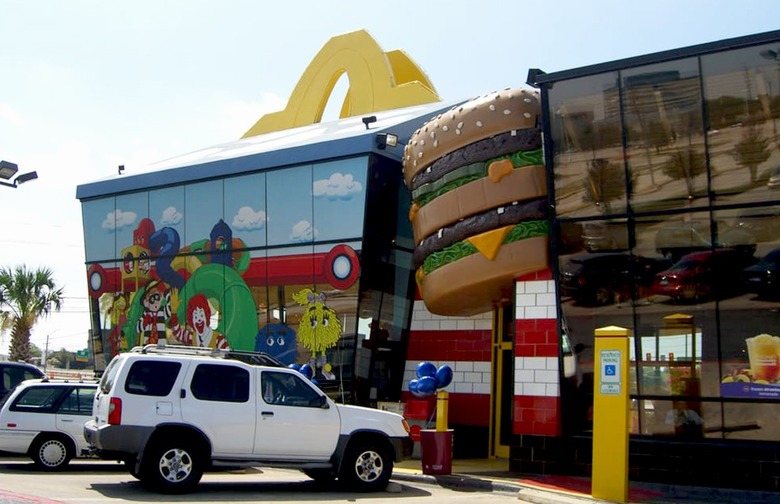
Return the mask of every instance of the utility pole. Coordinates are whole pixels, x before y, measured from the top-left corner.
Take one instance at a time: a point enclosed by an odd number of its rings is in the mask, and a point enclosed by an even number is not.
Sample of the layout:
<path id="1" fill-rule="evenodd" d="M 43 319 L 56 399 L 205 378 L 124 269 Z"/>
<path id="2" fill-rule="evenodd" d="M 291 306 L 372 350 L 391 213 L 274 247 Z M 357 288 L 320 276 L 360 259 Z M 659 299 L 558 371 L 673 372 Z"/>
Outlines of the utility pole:
<path id="1" fill-rule="evenodd" d="M 46 343 L 45 348 L 43 354 L 43 369 L 45 375 L 47 368 L 48 353 L 49 341 L 49 337 L 51 333 L 48 333 L 46 339 Z"/>

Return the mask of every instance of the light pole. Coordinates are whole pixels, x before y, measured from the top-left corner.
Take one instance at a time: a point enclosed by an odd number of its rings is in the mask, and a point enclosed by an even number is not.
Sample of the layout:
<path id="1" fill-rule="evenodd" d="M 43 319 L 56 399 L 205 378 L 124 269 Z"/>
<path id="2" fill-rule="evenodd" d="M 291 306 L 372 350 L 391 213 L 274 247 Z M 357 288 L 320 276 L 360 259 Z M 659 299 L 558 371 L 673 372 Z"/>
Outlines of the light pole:
<path id="1" fill-rule="evenodd" d="M 15 176 L 18 171 L 18 165 L 4 160 L 0 162 L 0 185 L 13 188 L 17 188 L 19 184 L 21 184 L 38 178 L 37 172 L 33 171 L 17 175 L 11 182 L 6 182 L 3 180 L 10 180 Z"/>

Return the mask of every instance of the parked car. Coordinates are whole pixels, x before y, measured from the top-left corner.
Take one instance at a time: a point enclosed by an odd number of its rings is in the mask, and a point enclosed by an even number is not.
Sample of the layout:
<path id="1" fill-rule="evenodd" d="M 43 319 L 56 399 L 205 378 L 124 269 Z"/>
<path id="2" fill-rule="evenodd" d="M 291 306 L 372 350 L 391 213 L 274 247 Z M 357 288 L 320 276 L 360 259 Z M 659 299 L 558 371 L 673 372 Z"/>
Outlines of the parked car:
<path id="1" fill-rule="evenodd" d="M 84 436 L 101 458 L 125 461 L 131 474 L 159 492 L 175 493 L 193 490 L 205 471 L 242 467 L 272 467 L 297 468 L 313 479 L 325 481 L 337 478 L 346 486 L 359 490 L 380 490 L 385 488 L 391 476 L 394 462 L 411 456 L 413 446 L 408 423 L 401 415 L 375 409 L 335 403 L 301 372 L 285 367 L 264 365 L 246 359 L 236 360 L 229 352 L 195 347 L 149 345 L 114 356 L 101 379 L 93 407 L 93 417 L 84 426 Z"/>
<path id="2" fill-rule="evenodd" d="M 711 251 L 697 252 L 686 255 L 668 269 L 656 274 L 652 289 L 654 294 L 669 296 L 673 300 L 699 301 L 738 294 L 742 289 L 741 272 L 751 261 L 743 252 L 733 249 L 716 249 Z"/>
<path id="3" fill-rule="evenodd" d="M 4 398 L 16 385 L 25 380 L 40 378 L 44 378 L 45 374 L 40 369 L 33 365 L 22 362 L 8 361 L 0 362 L 0 400 Z"/>
<path id="4" fill-rule="evenodd" d="M 780 247 L 769 252 L 755 264 L 743 270 L 742 275 L 743 282 L 747 291 L 755 293 L 762 297 L 776 297 L 780 296 Z"/>
<path id="5" fill-rule="evenodd" d="M 577 304 L 599 306 L 620 300 L 635 300 L 642 297 L 651 286 L 655 274 L 671 265 L 671 261 L 663 258 L 651 258 L 623 253 L 584 253 L 572 257 L 562 266 L 561 275 L 562 294 L 573 298 Z"/>
<path id="6" fill-rule="evenodd" d="M 63 468 L 75 457 L 89 457 L 89 447 L 83 436 L 83 426 L 91 414 L 97 384 L 44 378 L 22 381 L 0 403 L 0 451 L 28 455 L 40 469 L 55 470 Z"/>
<path id="7" fill-rule="evenodd" d="M 705 251 L 712 248 L 709 221 L 701 220 L 672 222 L 659 229 L 655 239 L 656 250 L 665 257 L 677 261 L 684 255 L 699 251 Z M 753 256 L 756 249 L 756 237 L 748 230 L 729 226 L 721 221 L 718 225 L 718 237 L 716 243 L 718 247 L 735 249 L 747 257 Z"/>

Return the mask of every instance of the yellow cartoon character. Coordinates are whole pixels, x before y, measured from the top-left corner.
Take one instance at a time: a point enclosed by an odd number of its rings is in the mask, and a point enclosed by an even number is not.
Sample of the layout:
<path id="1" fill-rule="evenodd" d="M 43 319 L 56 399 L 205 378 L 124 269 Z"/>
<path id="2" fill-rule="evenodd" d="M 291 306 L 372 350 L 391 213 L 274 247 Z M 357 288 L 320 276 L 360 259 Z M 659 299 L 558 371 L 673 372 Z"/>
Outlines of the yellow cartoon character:
<path id="1" fill-rule="evenodd" d="M 291 296 L 298 304 L 305 307 L 298 329 L 298 342 L 305 348 L 309 349 L 312 353 L 312 367 L 321 369 L 327 379 L 331 367 L 327 362 L 325 350 L 334 346 L 338 341 L 341 335 L 341 326 L 337 314 L 325 304 L 325 295 L 321 293 L 316 293 L 309 289 L 304 289 Z"/>

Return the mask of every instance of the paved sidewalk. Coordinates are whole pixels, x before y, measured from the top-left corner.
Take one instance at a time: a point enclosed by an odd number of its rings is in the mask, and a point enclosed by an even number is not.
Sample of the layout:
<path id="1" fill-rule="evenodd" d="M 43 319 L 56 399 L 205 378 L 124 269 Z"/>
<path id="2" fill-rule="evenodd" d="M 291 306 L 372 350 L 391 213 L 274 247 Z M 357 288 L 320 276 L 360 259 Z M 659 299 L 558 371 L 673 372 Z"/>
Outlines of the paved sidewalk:
<path id="1" fill-rule="evenodd" d="M 508 470 L 508 462 L 504 459 L 483 459 L 453 460 L 451 475 L 428 475 L 423 473 L 420 460 L 413 459 L 396 464 L 392 478 L 397 481 L 419 481 L 455 489 L 461 488 L 465 491 L 490 491 L 516 494 L 520 501 L 538 504 L 590 504 L 607 502 L 590 496 L 591 482 L 589 478 L 562 476 L 538 476 L 515 473 Z M 629 482 L 629 503 L 662 504 L 725 504 L 729 503 L 774 504 L 780 502 L 780 493 L 645 483 Z"/>

